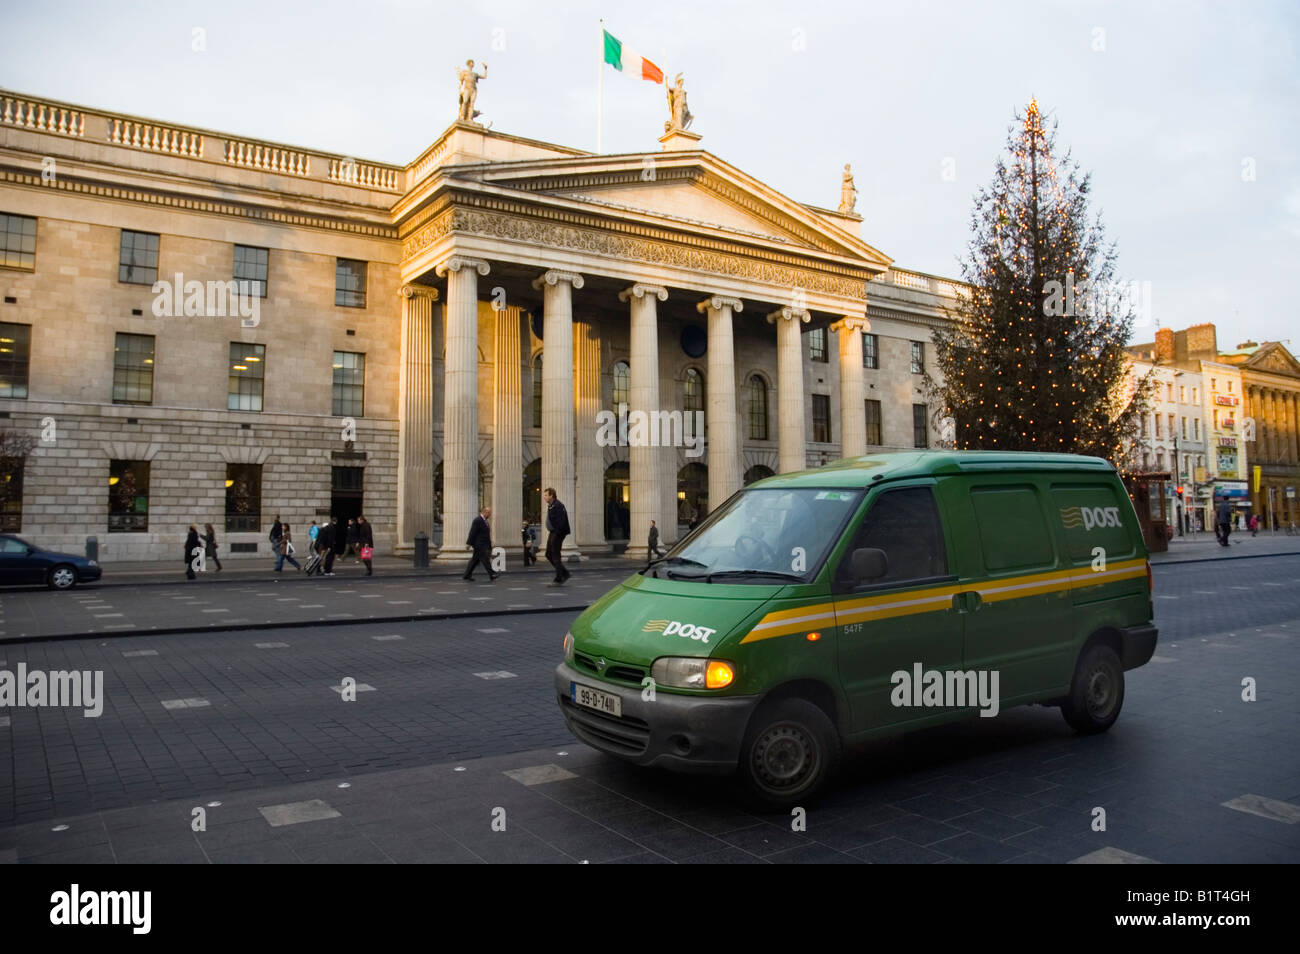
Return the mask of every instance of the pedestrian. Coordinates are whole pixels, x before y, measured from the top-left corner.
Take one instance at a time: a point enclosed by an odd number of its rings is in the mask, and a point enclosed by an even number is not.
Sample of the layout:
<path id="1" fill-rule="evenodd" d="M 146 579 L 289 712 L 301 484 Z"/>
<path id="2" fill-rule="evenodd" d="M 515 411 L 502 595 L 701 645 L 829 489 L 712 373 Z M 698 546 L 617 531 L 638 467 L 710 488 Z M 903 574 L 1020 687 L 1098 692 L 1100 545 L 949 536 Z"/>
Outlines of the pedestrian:
<path id="1" fill-rule="evenodd" d="M 323 525 L 318 536 L 318 547 L 324 558 L 323 576 L 333 576 L 333 565 L 335 557 L 335 539 L 338 531 L 337 518 L 331 517 L 329 523 Z"/>
<path id="2" fill-rule="evenodd" d="M 186 578 L 192 580 L 197 578 L 192 561 L 197 558 L 197 552 L 200 547 L 199 535 L 195 525 L 189 525 L 187 537 L 184 546 L 184 560 L 186 571 Z"/>
<path id="3" fill-rule="evenodd" d="M 285 523 L 282 528 L 275 572 L 281 572 L 285 559 L 301 572 L 302 566 L 295 560 L 293 555 L 295 551 L 292 543 L 290 525 Z"/>
<path id="4" fill-rule="evenodd" d="M 529 524 L 527 520 L 523 520 L 521 530 L 521 535 L 523 547 L 523 557 L 525 566 L 535 565 L 537 563 L 536 552 L 536 537 L 535 532 Z"/>
<path id="5" fill-rule="evenodd" d="M 556 569 L 556 577 L 550 585 L 557 586 L 566 582 L 571 574 L 563 564 L 562 555 L 563 540 L 571 531 L 565 507 L 558 499 L 554 488 L 546 488 L 544 492 L 544 501 L 546 505 L 545 525 L 548 532 L 545 551 L 547 560 Z"/>
<path id="6" fill-rule="evenodd" d="M 218 544 L 216 541 L 214 528 L 210 522 L 205 524 L 204 546 L 206 559 L 215 563 L 218 572 L 222 570 L 222 566 L 217 554 Z"/>
<path id="7" fill-rule="evenodd" d="M 486 506 L 481 509 L 480 513 L 472 522 L 466 543 L 472 550 L 472 554 L 462 578 L 468 581 L 473 580 L 473 573 L 478 564 L 482 563 L 491 581 L 495 581 L 498 575 L 491 568 L 491 537 L 489 521 L 491 514 L 491 508 Z"/>
<path id="8" fill-rule="evenodd" d="M 359 527 L 356 520 L 349 518 L 346 530 L 346 551 L 344 556 L 351 555 L 357 563 L 359 544 Z"/>
<path id="9" fill-rule="evenodd" d="M 316 545 L 320 530 L 319 526 L 315 520 L 312 520 L 308 533 L 309 537 L 309 548 L 313 552 L 317 552 Z"/>
<path id="10" fill-rule="evenodd" d="M 1220 502 L 1217 512 L 1217 522 L 1219 533 L 1219 541 L 1221 545 L 1226 547 L 1230 546 L 1229 538 L 1231 530 L 1231 506 L 1226 498 Z"/>
<path id="11" fill-rule="evenodd" d="M 358 541 L 360 558 L 367 568 L 367 576 L 373 575 L 373 533 L 371 525 L 365 520 L 364 516 L 358 516 Z"/>
<path id="12" fill-rule="evenodd" d="M 648 552 L 647 559 L 649 560 L 657 556 L 662 556 L 663 554 L 659 547 L 659 531 L 653 518 L 650 522 L 648 541 Z"/>
<path id="13" fill-rule="evenodd" d="M 1248 524 L 1252 537 L 1256 537 L 1258 530 L 1258 514 L 1252 514 L 1249 519 L 1249 524 Z"/>
<path id="14" fill-rule="evenodd" d="M 272 544 L 272 549 L 274 553 L 278 548 L 278 544 L 283 531 L 283 526 L 279 513 L 275 517 L 274 522 L 269 535 L 269 540 Z"/>

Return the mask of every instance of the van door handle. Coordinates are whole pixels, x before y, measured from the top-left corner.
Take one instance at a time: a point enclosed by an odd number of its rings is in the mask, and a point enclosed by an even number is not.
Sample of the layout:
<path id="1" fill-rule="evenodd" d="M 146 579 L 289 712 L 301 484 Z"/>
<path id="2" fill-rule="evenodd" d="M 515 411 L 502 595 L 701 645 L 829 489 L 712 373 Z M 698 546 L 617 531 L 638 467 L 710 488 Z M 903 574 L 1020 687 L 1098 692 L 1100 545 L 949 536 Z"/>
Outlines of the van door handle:
<path id="1" fill-rule="evenodd" d="M 977 612 L 982 604 L 982 598 L 979 591 L 968 591 L 968 606 L 972 612 Z"/>
<path id="2" fill-rule="evenodd" d="M 961 613 L 972 612 L 977 611 L 982 602 L 982 599 L 978 591 L 964 591 L 954 594 L 953 599 L 953 608 L 956 612 Z"/>

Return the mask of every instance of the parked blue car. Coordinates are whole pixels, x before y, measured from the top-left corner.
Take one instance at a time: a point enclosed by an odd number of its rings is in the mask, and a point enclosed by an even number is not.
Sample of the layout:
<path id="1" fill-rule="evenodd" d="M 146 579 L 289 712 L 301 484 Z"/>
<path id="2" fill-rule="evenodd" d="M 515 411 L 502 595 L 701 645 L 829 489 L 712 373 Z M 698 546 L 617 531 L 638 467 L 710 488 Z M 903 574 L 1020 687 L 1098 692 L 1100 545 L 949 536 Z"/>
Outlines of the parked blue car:
<path id="1" fill-rule="evenodd" d="M 94 582 L 101 578 L 102 570 L 96 561 L 84 557 L 41 549 L 14 535 L 0 533 L 0 585 L 45 584 L 54 589 L 67 590 L 79 583 Z"/>

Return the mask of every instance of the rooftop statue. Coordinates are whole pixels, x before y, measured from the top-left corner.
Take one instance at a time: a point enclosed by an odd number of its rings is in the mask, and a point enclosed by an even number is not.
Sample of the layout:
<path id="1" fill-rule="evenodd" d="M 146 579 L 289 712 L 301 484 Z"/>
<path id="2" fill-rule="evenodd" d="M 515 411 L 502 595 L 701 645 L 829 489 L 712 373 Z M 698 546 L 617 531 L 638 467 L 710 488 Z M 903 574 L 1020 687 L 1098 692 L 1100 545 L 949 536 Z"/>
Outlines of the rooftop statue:
<path id="1" fill-rule="evenodd" d="M 683 73 L 678 73 L 673 86 L 667 87 L 667 96 L 670 109 L 670 120 L 665 122 L 665 132 L 670 132 L 674 130 L 684 130 L 688 128 L 693 118 L 687 106 L 686 92 L 684 86 Z"/>
<path id="2" fill-rule="evenodd" d="M 855 187 L 850 165 L 846 162 L 842 176 L 841 199 L 838 212 L 848 214 L 854 214 L 858 192 Z"/>
<path id="3" fill-rule="evenodd" d="M 487 64 L 482 62 L 483 74 L 476 73 L 474 69 L 474 59 L 466 60 L 466 66 L 458 70 L 459 90 L 458 121 L 465 122 L 472 122 L 481 113 L 474 109 L 477 93 L 477 81 L 487 77 Z"/>

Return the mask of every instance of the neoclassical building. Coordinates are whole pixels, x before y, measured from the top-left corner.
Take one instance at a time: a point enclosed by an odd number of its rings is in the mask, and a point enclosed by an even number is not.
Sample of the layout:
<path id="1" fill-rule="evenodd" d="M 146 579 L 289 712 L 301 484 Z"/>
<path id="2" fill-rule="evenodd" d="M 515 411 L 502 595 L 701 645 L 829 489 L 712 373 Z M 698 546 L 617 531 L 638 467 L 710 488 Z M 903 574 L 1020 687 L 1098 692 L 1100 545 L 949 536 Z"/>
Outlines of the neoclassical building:
<path id="1" fill-rule="evenodd" d="M 496 541 L 517 546 L 521 521 L 539 521 L 541 487 L 554 486 L 571 513 L 573 555 L 605 551 L 629 539 L 640 554 L 652 518 L 667 541 L 752 479 L 875 451 L 929 446 L 939 427 L 923 389 L 932 329 L 942 324 L 961 283 L 904 270 L 864 240 L 847 171 L 838 209 L 793 200 L 703 149 L 695 132 L 672 127 L 652 152 L 606 155 L 530 140 L 459 119 L 407 166 L 373 162 L 0 91 L 0 426 L 38 441 L 5 481 L 4 526 L 49 547 L 76 549 L 94 535 L 106 559 L 173 558 L 189 523 L 212 523 L 231 553 L 267 553 L 266 531 L 277 514 L 303 534 L 309 521 L 365 513 L 383 550 L 406 551 L 423 531 L 453 559 L 481 502 L 493 506 Z"/>

